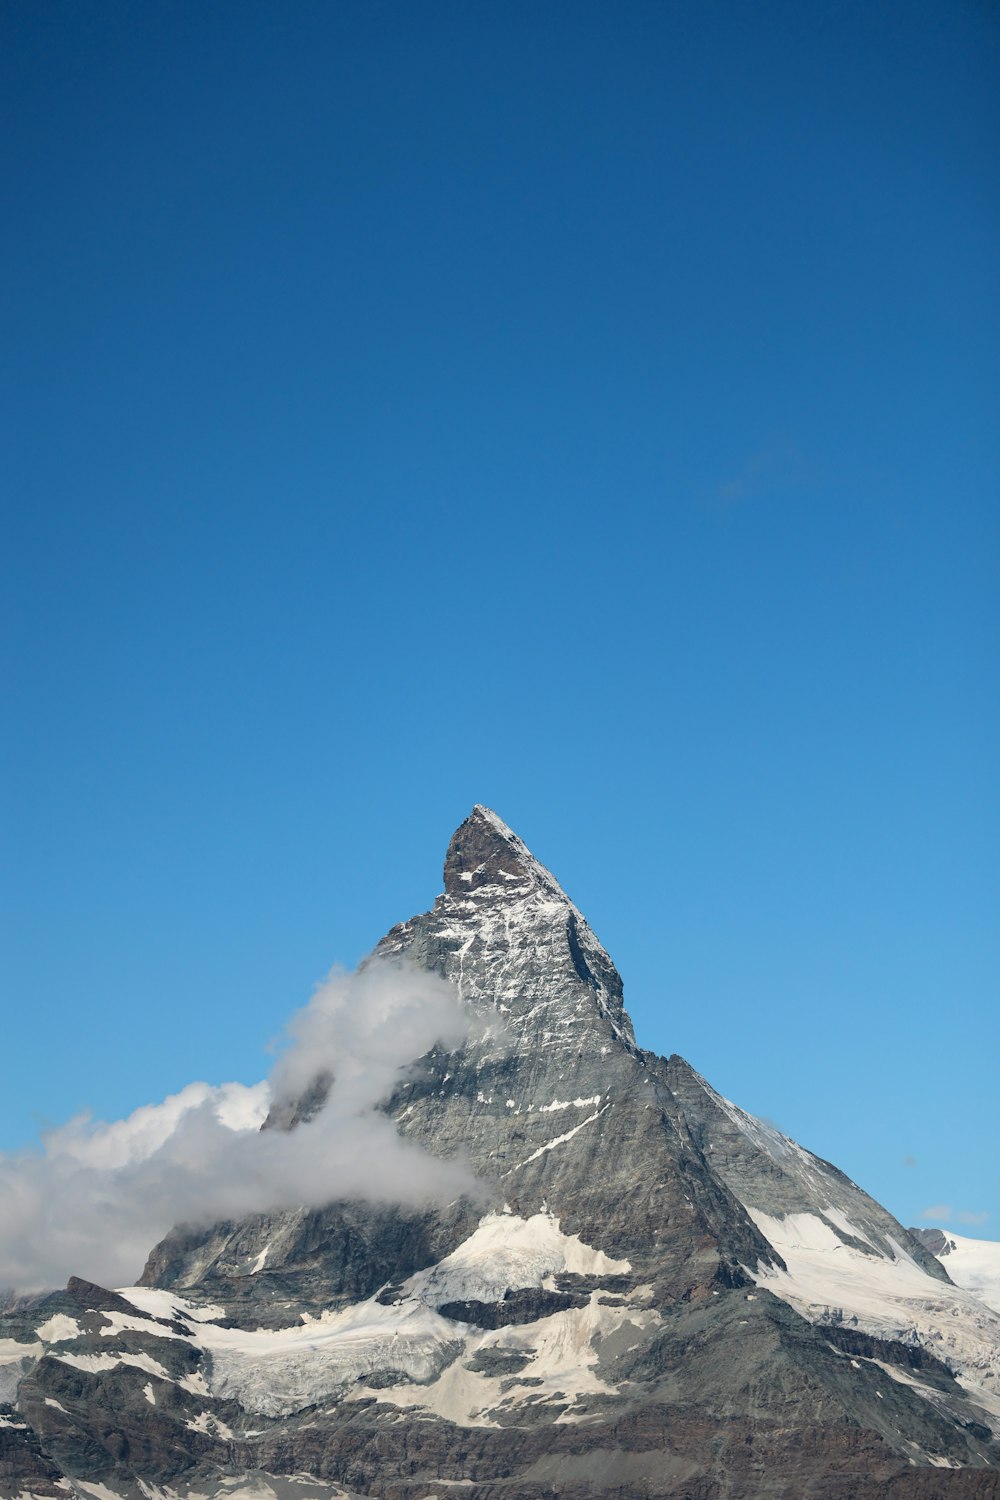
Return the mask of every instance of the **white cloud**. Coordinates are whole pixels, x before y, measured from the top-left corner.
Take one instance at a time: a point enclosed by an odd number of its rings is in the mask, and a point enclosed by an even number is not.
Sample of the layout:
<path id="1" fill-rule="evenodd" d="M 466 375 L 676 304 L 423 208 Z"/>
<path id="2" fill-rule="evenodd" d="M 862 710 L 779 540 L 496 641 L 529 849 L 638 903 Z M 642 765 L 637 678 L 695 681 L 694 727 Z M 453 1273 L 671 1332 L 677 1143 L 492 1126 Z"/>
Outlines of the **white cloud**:
<path id="1" fill-rule="evenodd" d="M 959 1223 L 967 1225 L 982 1225 L 986 1223 L 990 1216 L 987 1211 L 972 1211 L 956 1210 L 951 1204 L 937 1204 L 922 1210 L 921 1218 L 928 1221 L 939 1222 Z"/>
<path id="2" fill-rule="evenodd" d="M 470 1018 L 447 981 L 405 964 L 372 963 L 356 974 L 334 974 L 289 1024 L 289 1044 L 277 1061 L 269 1081 L 252 1087 L 195 1083 L 157 1105 L 143 1106 L 125 1120 L 109 1123 L 79 1117 L 43 1136 L 43 1150 L 0 1156 L 0 1284 L 25 1292 L 63 1284 L 71 1273 L 108 1285 L 130 1284 L 138 1276 L 150 1248 L 177 1222 L 206 1222 L 300 1205 L 319 1206 L 344 1195 L 412 1204 L 478 1189 L 462 1163 L 441 1161 L 403 1137 L 377 1108 L 416 1060 L 437 1043 L 453 1048 L 469 1036 Z M 296 1096 L 323 1070 L 335 1079 L 321 1112 L 292 1131 L 259 1129 L 270 1101 Z"/>
<path id="3" fill-rule="evenodd" d="M 86 1166 L 111 1170 L 148 1158 L 163 1146 L 180 1125 L 183 1116 L 192 1110 L 208 1105 L 220 1124 L 231 1130 L 259 1129 L 267 1114 L 271 1095 L 270 1085 L 265 1081 L 250 1087 L 233 1082 L 215 1087 L 197 1081 L 158 1104 L 139 1107 L 125 1119 L 113 1122 L 95 1122 L 88 1113 L 76 1117 L 64 1125 L 45 1132 L 43 1139 L 47 1156 L 71 1158 Z"/>

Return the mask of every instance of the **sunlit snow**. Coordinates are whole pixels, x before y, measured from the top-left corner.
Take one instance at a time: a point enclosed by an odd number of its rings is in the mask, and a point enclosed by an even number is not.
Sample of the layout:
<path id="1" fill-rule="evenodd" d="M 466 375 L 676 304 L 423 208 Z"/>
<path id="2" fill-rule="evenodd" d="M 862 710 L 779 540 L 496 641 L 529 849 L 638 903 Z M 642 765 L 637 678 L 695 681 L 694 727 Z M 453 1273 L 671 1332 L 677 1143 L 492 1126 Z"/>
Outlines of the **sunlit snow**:
<path id="1" fill-rule="evenodd" d="M 995 1311 L 1000 1314 L 1000 1242 L 977 1240 L 946 1232 L 947 1250 L 938 1257 L 953 1281 L 959 1286 L 973 1293 Z"/>
<path id="2" fill-rule="evenodd" d="M 825 1323 L 845 1322 L 883 1338 L 925 1345 L 961 1377 L 975 1400 L 974 1387 L 982 1387 L 984 1404 L 995 1418 L 1000 1412 L 1000 1316 L 970 1292 L 938 1281 L 926 1273 L 901 1246 L 890 1240 L 891 1255 L 864 1252 L 844 1243 L 828 1221 L 836 1211 L 824 1210 L 824 1217 L 803 1212 L 776 1217 L 748 1207 L 749 1216 L 786 1263 L 787 1271 L 766 1262 L 750 1270 L 758 1285 L 783 1298 L 811 1321 Z M 838 1226 L 860 1240 L 865 1238 L 844 1214 L 837 1214 Z"/>

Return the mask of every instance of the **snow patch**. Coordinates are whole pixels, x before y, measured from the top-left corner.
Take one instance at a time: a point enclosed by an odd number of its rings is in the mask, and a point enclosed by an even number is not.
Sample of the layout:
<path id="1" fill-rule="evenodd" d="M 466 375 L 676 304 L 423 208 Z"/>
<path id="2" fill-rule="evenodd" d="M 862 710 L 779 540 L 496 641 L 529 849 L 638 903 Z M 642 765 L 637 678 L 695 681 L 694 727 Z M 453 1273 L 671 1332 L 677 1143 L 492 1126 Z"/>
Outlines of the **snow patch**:
<path id="1" fill-rule="evenodd" d="M 90 1373 L 94 1373 L 111 1370 L 124 1366 L 131 1366 L 175 1384 L 182 1383 L 173 1380 L 168 1371 L 157 1361 L 147 1354 L 131 1352 L 124 1352 L 112 1354 L 75 1354 L 66 1352 L 52 1356 L 58 1361 Z"/>
<path id="2" fill-rule="evenodd" d="M 40 1356 L 43 1351 L 43 1345 L 37 1341 L 21 1343 L 9 1338 L 0 1338 L 0 1364 L 19 1362 L 26 1359 L 32 1359 Z"/>
<path id="3" fill-rule="evenodd" d="M 539 1106 L 538 1113 L 544 1113 L 562 1111 L 571 1107 L 580 1108 L 600 1104 L 601 1094 L 592 1097 L 569 1100 L 564 1101 L 557 1099 L 546 1105 Z"/>
<path id="4" fill-rule="evenodd" d="M 140 1311 L 146 1313 L 149 1317 L 177 1321 L 211 1322 L 226 1317 L 226 1307 L 216 1304 L 195 1304 L 174 1293 L 157 1288 L 139 1287 L 117 1288 L 118 1293 Z M 161 1330 L 162 1336 L 169 1336 L 169 1330 Z"/>
<path id="5" fill-rule="evenodd" d="M 37 1328 L 36 1332 L 38 1337 L 46 1343 L 51 1343 L 79 1338 L 82 1334 L 82 1329 L 76 1320 L 64 1314 L 55 1314 Z"/>
<path id="6" fill-rule="evenodd" d="M 582 1242 L 578 1236 L 563 1234 L 558 1218 L 545 1211 L 526 1218 L 506 1212 L 486 1214 L 473 1234 L 438 1264 L 409 1278 L 404 1284 L 406 1294 L 434 1304 L 471 1300 L 489 1302 L 501 1301 L 509 1290 L 541 1287 L 545 1278 L 560 1271 L 587 1275 L 625 1274 L 632 1268 L 628 1260 L 616 1260 Z"/>
<path id="7" fill-rule="evenodd" d="M 184 1425 L 190 1430 L 214 1437 L 219 1437 L 230 1440 L 235 1438 L 235 1433 L 225 1422 L 207 1411 L 202 1411 L 195 1418 L 187 1420 Z"/>
<path id="8" fill-rule="evenodd" d="M 822 1209 L 822 1216 L 843 1233 L 857 1239 L 870 1246 L 872 1253 L 878 1256 L 882 1253 L 865 1232 L 855 1226 L 844 1211 L 833 1206 L 828 1206 Z"/>
<path id="9" fill-rule="evenodd" d="M 102 1313 L 102 1317 L 107 1320 L 108 1326 L 100 1328 L 101 1337 L 113 1337 L 122 1332 L 129 1331 L 140 1332 L 166 1339 L 183 1340 L 185 1336 L 148 1317 L 127 1314 L 116 1311 Z"/>
<path id="10" fill-rule="evenodd" d="M 498 1426 L 503 1414 L 519 1405 L 557 1404 L 565 1409 L 554 1419 L 559 1422 L 579 1420 L 572 1408 L 587 1395 L 608 1394 L 612 1389 L 596 1373 L 599 1341 L 631 1322 L 638 1334 L 661 1320 L 654 1310 L 602 1305 L 596 1292 L 584 1307 L 563 1310 L 528 1325 L 517 1325 L 467 1338 L 464 1357 L 449 1366 L 435 1381 L 425 1386 L 399 1386 L 385 1391 L 366 1388 L 358 1394 L 401 1408 L 417 1408 L 464 1426 Z M 527 1357 L 528 1363 L 520 1374 L 534 1383 L 519 1388 L 517 1375 L 511 1388 L 509 1376 L 487 1375 L 468 1368 L 472 1355 L 488 1350 L 505 1350 Z"/>
<path id="11" fill-rule="evenodd" d="M 206 1325 L 200 1331 L 202 1344 L 212 1355 L 211 1395 L 237 1398 L 247 1409 L 270 1416 L 285 1415 L 345 1389 L 364 1376 L 389 1369 L 410 1380 L 429 1381 L 456 1352 L 461 1328 L 416 1300 L 387 1307 L 373 1298 L 338 1312 L 327 1312 L 307 1323 L 277 1330 L 239 1330 Z"/>
<path id="12" fill-rule="evenodd" d="M 596 1120 L 611 1107 L 609 1102 L 601 1109 L 597 1110 L 573 1128 L 539 1147 L 524 1160 L 502 1175 L 508 1176 L 534 1161 L 546 1153 L 567 1142 L 586 1126 Z"/>

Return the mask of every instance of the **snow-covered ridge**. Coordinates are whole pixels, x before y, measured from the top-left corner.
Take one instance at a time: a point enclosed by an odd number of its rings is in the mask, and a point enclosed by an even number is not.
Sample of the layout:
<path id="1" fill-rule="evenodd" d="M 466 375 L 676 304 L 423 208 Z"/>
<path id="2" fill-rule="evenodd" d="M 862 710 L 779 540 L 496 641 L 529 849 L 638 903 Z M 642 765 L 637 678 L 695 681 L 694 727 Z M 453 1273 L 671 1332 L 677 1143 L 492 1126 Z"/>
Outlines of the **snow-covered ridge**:
<path id="1" fill-rule="evenodd" d="M 977 1240 L 946 1231 L 944 1249 L 936 1253 L 954 1283 L 958 1286 L 971 1292 L 994 1311 L 1000 1314 L 1000 1242 Z"/>
<path id="2" fill-rule="evenodd" d="M 884 1339 L 925 1346 L 959 1376 L 973 1400 L 979 1401 L 996 1431 L 1000 1434 L 1000 1316 L 969 1291 L 937 1281 L 921 1268 L 901 1245 L 891 1241 L 889 1254 L 873 1246 L 863 1231 L 835 1209 L 778 1216 L 747 1208 L 753 1222 L 785 1262 L 786 1270 L 770 1263 L 746 1268 L 758 1284 L 780 1297 L 814 1323 L 844 1323 Z M 864 1251 L 844 1242 L 837 1229 L 872 1247 Z"/>
<path id="3" fill-rule="evenodd" d="M 722 1095 L 692 1069 L 692 1073 L 706 1094 L 751 1146 L 771 1159 L 792 1179 L 801 1183 L 807 1193 L 828 1202 L 832 1185 L 866 1198 L 861 1189 L 842 1174 L 773 1126 L 746 1111 Z M 842 1207 L 838 1212 L 845 1216 Z M 737 1192 L 742 1202 L 743 1195 Z"/>
<path id="4" fill-rule="evenodd" d="M 752 1115 L 718 1093 L 702 1076 L 681 1064 L 711 1106 L 706 1114 L 695 1108 L 697 1127 L 702 1130 L 710 1164 L 746 1209 L 782 1218 L 790 1214 L 818 1214 L 847 1243 L 854 1242 L 854 1248 L 893 1259 L 899 1246 L 932 1279 L 949 1280 L 938 1263 L 885 1208 L 836 1167 L 813 1154 L 772 1125 Z"/>

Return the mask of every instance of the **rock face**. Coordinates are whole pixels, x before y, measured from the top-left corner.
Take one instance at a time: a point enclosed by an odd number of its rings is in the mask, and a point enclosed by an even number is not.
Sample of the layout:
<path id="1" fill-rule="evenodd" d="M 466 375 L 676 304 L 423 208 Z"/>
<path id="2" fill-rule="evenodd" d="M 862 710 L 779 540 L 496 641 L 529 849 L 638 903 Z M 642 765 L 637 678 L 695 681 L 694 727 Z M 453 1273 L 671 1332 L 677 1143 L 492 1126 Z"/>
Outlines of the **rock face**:
<path id="1" fill-rule="evenodd" d="M 493 812 L 478 806 L 450 841 L 443 892 L 430 911 L 390 930 L 369 962 L 413 963 L 450 979 L 479 1024 L 461 1051 L 429 1053 L 384 1106 L 401 1131 L 438 1157 L 464 1156 L 483 1184 L 483 1197 L 411 1211 L 356 1201 L 174 1232 L 152 1251 L 140 1286 L 116 1295 L 74 1280 L 66 1292 L 10 1314 L 3 1331 L 10 1406 L 0 1409 L 0 1494 L 272 1494 L 416 1497 L 671 1496 L 702 1500 L 805 1496 L 860 1500 L 1000 1496 L 1000 1317 L 970 1292 L 954 1286 L 938 1259 L 843 1174 L 722 1098 L 680 1058 L 661 1059 L 637 1048 L 615 965 L 558 883 Z M 303 1099 L 277 1101 L 270 1124 L 290 1128 L 323 1105 L 331 1080 L 321 1077 Z"/>

